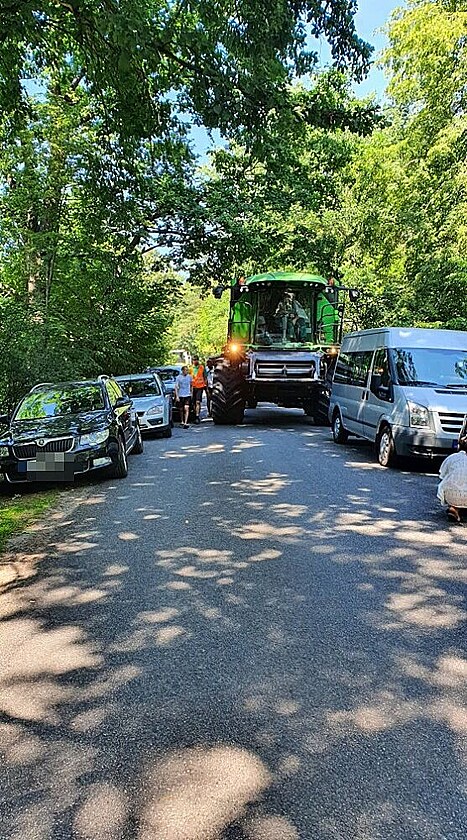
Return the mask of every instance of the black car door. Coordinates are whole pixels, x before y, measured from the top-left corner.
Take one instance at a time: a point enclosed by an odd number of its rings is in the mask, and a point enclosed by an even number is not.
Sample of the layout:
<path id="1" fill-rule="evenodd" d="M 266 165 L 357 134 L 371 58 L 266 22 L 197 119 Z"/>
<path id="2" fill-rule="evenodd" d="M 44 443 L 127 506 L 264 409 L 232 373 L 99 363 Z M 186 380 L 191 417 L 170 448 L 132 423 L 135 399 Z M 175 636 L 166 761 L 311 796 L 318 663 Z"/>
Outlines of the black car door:
<path id="1" fill-rule="evenodd" d="M 134 430 L 131 412 L 131 399 L 124 393 L 116 382 L 112 380 L 106 380 L 106 388 L 112 408 L 116 415 L 123 432 L 125 440 L 125 444 L 127 448 L 134 434 Z"/>

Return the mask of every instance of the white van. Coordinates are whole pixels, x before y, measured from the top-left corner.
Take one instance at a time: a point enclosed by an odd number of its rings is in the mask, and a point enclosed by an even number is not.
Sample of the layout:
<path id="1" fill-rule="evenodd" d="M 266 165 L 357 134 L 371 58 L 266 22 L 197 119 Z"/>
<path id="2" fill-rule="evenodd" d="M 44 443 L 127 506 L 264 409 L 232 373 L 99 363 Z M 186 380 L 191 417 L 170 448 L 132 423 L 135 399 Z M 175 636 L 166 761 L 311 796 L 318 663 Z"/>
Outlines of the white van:
<path id="1" fill-rule="evenodd" d="M 467 411 L 467 332 L 446 330 L 399 328 L 379 328 L 349 334 L 344 337 L 333 377 L 329 413 L 334 440 L 338 443 L 346 443 L 349 433 L 376 442 L 379 462 L 382 466 L 390 466 L 396 455 L 437 457 L 447 455 L 456 449 L 458 437 Z"/>

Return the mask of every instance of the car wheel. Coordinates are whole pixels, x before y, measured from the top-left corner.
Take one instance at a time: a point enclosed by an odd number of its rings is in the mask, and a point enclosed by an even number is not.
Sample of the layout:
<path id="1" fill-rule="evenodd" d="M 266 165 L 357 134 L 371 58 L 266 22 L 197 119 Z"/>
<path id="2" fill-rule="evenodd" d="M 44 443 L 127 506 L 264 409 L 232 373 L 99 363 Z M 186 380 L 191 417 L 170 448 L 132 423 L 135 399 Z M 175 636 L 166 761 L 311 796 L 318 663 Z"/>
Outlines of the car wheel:
<path id="1" fill-rule="evenodd" d="M 136 425 L 136 439 L 132 449 L 132 454 L 143 454 L 144 447 L 141 430 L 138 422 Z"/>
<path id="2" fill-rule="evenodd" d="M 394 441 L 392 432 L 389 426 L 384 426 L 378 437 L 377 444 L 378 461 L 381 466 L 386 467 L 390 467 L 394 465 L 396 455 Z"/>
<path id="3" fill-rule="evenodd" d="M 109 474 L 111 478 L 125 478 L 128 474 L 128 461 L 123 437 L 119 435 L 118 442 L 118 446 L 114 461 L 112 465 L 109 469 Z"/>
<path id="4" fill-rule="evenodd" d="M 162 436 L 164 438 L 171 438 L 172 436 L 172 430 L 173 424 L 171 424 L 163 431 Z"/>
<path id="5" fill-rule="evenodd" d="M 334 415 L 332 425 L 332 432 L 334 441 L 339 444 L 345 444 L 348 439 L 348 433 L 344 428 L 340 412 L 338 410 Z"/>

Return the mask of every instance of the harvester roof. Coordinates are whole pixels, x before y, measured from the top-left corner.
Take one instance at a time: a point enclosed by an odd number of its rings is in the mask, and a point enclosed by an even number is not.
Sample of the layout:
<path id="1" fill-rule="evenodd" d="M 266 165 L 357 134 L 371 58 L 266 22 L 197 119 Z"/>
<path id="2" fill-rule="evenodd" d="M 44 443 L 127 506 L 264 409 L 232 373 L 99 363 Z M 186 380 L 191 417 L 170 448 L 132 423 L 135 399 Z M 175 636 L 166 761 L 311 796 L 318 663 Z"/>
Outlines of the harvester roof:
<path id="1" fill-rule="evenodd" d="M 323 277 L 307 272 L 294 272 L 279 271 L 275 272 L 271 272 L 250 276 L 245 279 L 245 285 L 279 283 L 290 285 L 296 284 L 298 285 L 309 284 L 326 286 L 328 283 Z"/>

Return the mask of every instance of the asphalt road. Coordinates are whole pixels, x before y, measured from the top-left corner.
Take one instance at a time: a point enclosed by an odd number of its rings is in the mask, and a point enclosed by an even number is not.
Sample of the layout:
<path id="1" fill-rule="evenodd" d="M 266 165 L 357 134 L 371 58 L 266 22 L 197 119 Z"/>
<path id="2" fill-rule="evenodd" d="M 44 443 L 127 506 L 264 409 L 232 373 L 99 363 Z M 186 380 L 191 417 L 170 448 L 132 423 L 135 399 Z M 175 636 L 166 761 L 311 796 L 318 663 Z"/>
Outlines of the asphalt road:
<path id="1" fill-rule="evenodd" d="M 340 448 L 331 442 L 329 430 L 312 427 L 300 413 L 270 408 L 248 414 L 244 427 L 215 428 L 208 420 L 186 431 L 175 429 L 172 440 L 147 440 L 144 455 L 131 457 L 129 477 L 124 481 L 83 482 L 64 497 L 63 506 L 17 548 L 14 567 L 23 571 L 26 554 L 34 575 L 7 584 L 0 598 L 0 739 L 5 754 L 0 773 L 1 840 L 401 840 L 465 840 L 467 832 L 466 781 L 467 684 L 465 588 L 467 565 L 467 528 L 447 525 L 435 499 L 436 476 L 422 471 L 384 471 L 375 464 L 370 447 L 359 441 Z"/>

